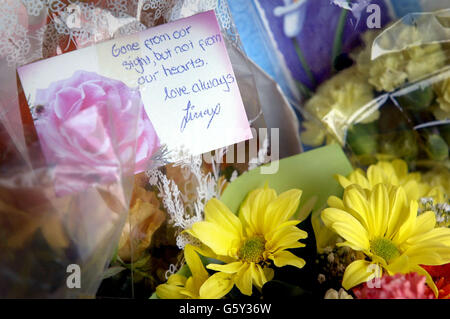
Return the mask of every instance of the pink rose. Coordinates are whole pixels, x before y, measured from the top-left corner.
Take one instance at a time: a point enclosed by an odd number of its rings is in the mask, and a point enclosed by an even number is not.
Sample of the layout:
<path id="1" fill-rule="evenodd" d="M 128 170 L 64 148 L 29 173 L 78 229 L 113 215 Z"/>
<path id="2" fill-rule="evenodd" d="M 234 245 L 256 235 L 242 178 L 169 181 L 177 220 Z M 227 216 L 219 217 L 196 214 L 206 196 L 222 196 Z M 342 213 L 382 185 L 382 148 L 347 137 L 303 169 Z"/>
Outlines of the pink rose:
<path id="1" fill-rule="evenodd" d="M 76 71 L 70 79 L 53 82 L 47 89 L 37 90 L 35 103 L 37 118 L 35 122 L 36 128 L 44 154 L 49 165 L 55 166 L 55 180 L 57 192 L 64 192 L 79 191 L 93 184 L 117 181 L 121 174 L 139 173 L 147 169 L 151 157 L 160 146 L 160 142 L 150 121 L 144 109 L 139 91 L 131 89 L 122 82 L 101 76 L 95 73 L 83 71 Z"/>

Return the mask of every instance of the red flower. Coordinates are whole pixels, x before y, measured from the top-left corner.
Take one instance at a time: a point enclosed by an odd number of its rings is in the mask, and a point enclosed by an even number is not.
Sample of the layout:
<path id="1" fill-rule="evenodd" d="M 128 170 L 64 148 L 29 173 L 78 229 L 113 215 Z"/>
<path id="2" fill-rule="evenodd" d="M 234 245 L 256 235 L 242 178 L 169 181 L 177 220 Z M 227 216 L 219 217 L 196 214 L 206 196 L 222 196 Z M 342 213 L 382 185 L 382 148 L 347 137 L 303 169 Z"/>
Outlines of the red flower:
<path id="1" fill-rule="evenodd" d="M 422 266 L 432 277 L 435 282 L 439 292 L 438 299 L 450 299 L 450 263 L 445 265 L 433 266 Z"/>

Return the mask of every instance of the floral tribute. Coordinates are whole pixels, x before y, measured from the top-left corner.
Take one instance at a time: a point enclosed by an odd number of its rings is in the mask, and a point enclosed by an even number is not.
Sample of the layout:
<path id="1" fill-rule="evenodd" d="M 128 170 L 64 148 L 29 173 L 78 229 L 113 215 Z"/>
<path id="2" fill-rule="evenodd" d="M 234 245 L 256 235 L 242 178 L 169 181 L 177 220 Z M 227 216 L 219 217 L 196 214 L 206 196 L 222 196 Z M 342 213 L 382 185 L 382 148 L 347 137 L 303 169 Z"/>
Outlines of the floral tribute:
<path id="1" fill-rule="evenodd" d="M 303 296 L 307 288 L 313 294 L 329 299 L 443 299 L 449 297 L 450 228 L 438 222 L 444 206 L 448 201 L 448 194 L 443 184 L 427 182 L 422 173 L 409 171 L 407 163 L 401 160 L 381 161 L 365 170 L 358 169 L 345 176 L 335 175 L 343 194 L 328 196 L 326 208 L 318 211 L 302 223 L 296 212 L 301 206 L 302 190 L 290 189 L 279 194 L 268 185 L 250 191 L 241 203 L 236 215 L 219 199 L 213 198 L 206 202 L 204 220 L 196 222 L 183 232 L 193 240 L 184 249 L 185 267 L 177 273 L 170 275 L 167 282 L 157 287 L 155 296 L 163 298 L 236 298 L 243 295 L 255 297 L 269 297 L 273 292 L 280 295 Z M 304 250 L 312 237 L 328 245 L 323 249 Z M 314 224 L 313 219 L 320 220 L 320 227 L 308 228 L 308 222 Z M 311 285 L 305 280 L 305 276 L 315 276 L 316 280 Z M 286 266 L 290 270 L 286 281 Z M 430 201 L 440 206 L 430 206 Z M 309 262 L 313 267 L 305 267 Z"/>

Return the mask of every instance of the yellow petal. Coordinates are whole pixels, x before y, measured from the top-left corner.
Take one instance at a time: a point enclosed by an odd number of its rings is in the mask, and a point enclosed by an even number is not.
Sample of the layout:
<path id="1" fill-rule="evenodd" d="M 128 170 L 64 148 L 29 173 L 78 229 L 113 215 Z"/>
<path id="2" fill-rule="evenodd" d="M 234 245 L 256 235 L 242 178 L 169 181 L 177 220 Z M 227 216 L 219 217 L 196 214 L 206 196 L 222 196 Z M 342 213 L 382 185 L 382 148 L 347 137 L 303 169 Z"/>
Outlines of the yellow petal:
<path id="1" fill-rule="evenodd" d="M 416 218 L 414 230 L 412 232 L 410 236 L 413 237 L 417 235 L 425 234 L 426 233 L 430 231 L 434 228 L 436 224 L 436 220 L 435 213 L 431 211 L 428 211 L 423 213 Z"/>
<path id="2" fill-rule="evenodd" d="M 186 262 L 191 272 L 196 292 L 207 278 L 208 278 L 208 274 L 200 258 L 191 245 L 186 245 L 184 255 Z"/>
<path id="3" fill-rule="evenodd" d="M 341 236 L 353 246 L 362 248 L 360 250 L 369 250 L 370 247 L 367 230 L 363 227 L 359 221 L 348 213 L 344 211 L 338 209 L 332 208 L 326 208 L 321 214 L 322 219 L 327 226 L 333 229 Z"/>
<path id="4" fill-rule="evenodd" d="M 374 278 L 374 271 L 369 266 L 372 264 L 368 261 L 364 260 L 357 260 L 348 265 L 344 274 L 342 285 L 344 289 L 348 290 L 364 282 L 366 282 Z"/>
<path id="5" fill-rule="evenodd" d="M 188 278 L 185 284 L 184 289 L 180 290 L 180 293 L 183 294 L 192 298 L 196 298 L 196 294 L 197 295 L 201 285 L 199 285 L 198 286 L 194 280 L 194 279 L 192 276 Z"/>
<path id="6" fill-rule="evenodd" d="M 405 254 L 402 255 L 396 258 L 391 262 L 385 266 L 386 270 L 388 271 L 390 275 L 399 274 L 397 273 L 405 274 L 409 272 L 410 268 L 410 262 L 409 257 Z"/>
<path id="7" fill-rule="evenodd" d="M 286 251 L 277 251 L 279 252 L 275 252 L 271 258 L 274 262 L 275 266 L 280 267 L 282 267 L 288 265 L 294 266 L 298 268 L 302 268 L 305 264 L 306 263 L 303 259 L 296 256 L 290 252 Z"/>
<path id="8" fill-rule="evenodd" d="M 261 288 L 268 280 L 266 277 L 266 274 L 262 267 L 258 264 L 252 264 L 254 265 L 253 272 L 253 279 L 257 287 Z"/>
<path id="9" fill-rule="evenodd" d="M 265 277 L 267 281 L 271 281 L 273 279 L 274 275 L 274 270 L 272 268 L 266 267 L 264 268 L 263 269 L 263 270 Z"/>
<path id="10" fill-rule="evenodd" d="M 336 196 L 330 196 L 327 201 L 328 206 L 334 208 L 342 209 L 343 210 L 345 208 L 342 200 Z"/>
<path id="11" fill-rule="evenodd" d="M 281 224 L 289 220 L 296 211 L 298 207 L 302 193 L 302 191 L 297 189 L 291 189 L 281 194 L 267 206 L 267 211 L 265 215 L 263 234 L 269 232 Z"/>
<path id="12" fill-rule="evenodd" d="M 217 254 L 226 256 L 234 246 L 241 239 L 235 233 L 229 232 L 220 226 L 214 223 L 208 222 L 196 222 L 192 227 L 192 232 L 189 232 L 194 236 L 207 246 L 208 246 Z"/>
<path id="13" fill-rule="evenodd" d="M 401 243 L 405 242 L 411 235 L 413 232 L 415 225 L 418 209 L 418 205 L 417 201 L 413 200 L 415 201 L 411 201 L 409 208 L 409 214 L 404 222 L 400 227 L 398 232 L 394 238 L 393 240 L 397 245 L 401 245 Z"/>
<path id="14" fill-rule="evenodd" d="M 424 244 L 430 246 L 428 245 L 439 244 L 449 246 L 450 244 L 450 228 L 446 228 L 440 227 L 442 228 L 435 228 L 428 232 L 416 235 L 408 239 L 408 243 L 415 246 Z"/>
<path id="15" fill-rule="evenodd" d="M 213 270 L 230 274 L 237 273 L 243 265 L 243 263 L 239 261 L 240 262 L 235 262 L 227 264 L 222 265 L 218 264 L 211 264 L 207 265 L 207 268 Z"/>
<path id="16" fill-rule="evenodd" d="M 356 186 L 351 186 L 345 189 L 343 198 L 344 198 L 343 202 L 346 209 L 342 209 L 347 211 L 360 222 L 363 227 L 370 232 L 372 229 L 368 227 L 372 225 L 372 221 L 371 216 L 369 213 L 369 209 L 368 202 L 365 196 L 361 190 Z"/>
<path id="17" fill-rule="evenodd" d="M 361 251 L 365 253 L 366 255 L 370 255 L 369 251 L 368 249 L 364 249 L 359 245 L 355 245 L 353 242 L 345 241 L 344 242 L 336 243 L 336 246 L 339 247 L 348 247 L 356 251 Z"/>
<path id="18" fill-rule="evenodd" d="M 185 288 L 177 286 L 167 284 L 163 284 L 158 286 L 157 285 L 156 292 L 157 296 L 162 299 L 185 299 L 186 297 L 185 295 L 181 294 L 181 290 Z"/>
<path id="19" fill-rule="evenodd" d="M 413 200 L 417 200 L 425 195 L 418 183 L 414 179 L 403 184 L 402 185 L 407 195 L 408 199 Z"/>
<path id="20" fill-rule="evenodd" d="M 278 230 L 273 236 L 273 237 L 268 240 L 266 244 L 266 249 L 271 251 L 275 251 L 281 249 L 286 249 L 291 246 L 298 243 L 299 240 L 307 238 L 308 234 L 304 231 L 299 229 L 295 226 L 291 226 Z"/>
<path id="21" fill-rule="evenodd" d="M 213 198 L 214 199 L 209 200 L 205 206 L 205 221 L 214 223 L 221 226 L 223 228 L 228 232 L 233 233 L 235 236 L 240 237 L 242 236 L 242 226 L 241 222 L 238 217 L 229 210 L 227 206 L 217 199 Z"/>
<path id="22" fill-rule="evenodd" d="M 349 178 L 352 183 L 352 184 L 356 184 L 363 188 L 371 190 L 370 189 L 373 187 L 365 176 L 364 172 L 360 169 L 356 169 L 355 171 L 350 174 Z"/>
<path id="23" fill-rule="evenodd" d="M 186 282 L 187 278 L 184 276 L 177 274 L 172 274 L 168 279 L 167 284 L 172 285 L 180 286 L 184 286 Z"/>
<path id="24" fill-rule="evenodd" d="M 252 280 L 252 281 L 256 287 L 261 288 L 262 288 L 263 283 L 263 279 L 261 276 L 261 274 L 258 269 L 259 265 L 257 265 L 254 263 L 250 263 L 250 266 L 249 271 L 251 272 Z"/>
<path id="25" fill-rule="evenodd" d="M 390 208 L 389 199 L 388 193 L 386 188 L 383 184 L 379 184 L 374 187 L 369 200 L 370 210 L 372 217 L 371 216 L 372 225 L 371 229 L 373 236 L 377 238 L 386 234 L 389 215 L 388 213 Z"/>
<path id="26" fill-rule="evenodd" d="M 440 265 L 450 263 L 450 246 L 437 242 L 425 242 L 420 244 L 416 244 L 407 249 L 404 253 L 408 255 L 411 261 L 411 263 L 425 265 Z"/>
<path id="27" fill-rule="evenodd" d="M 185 288 L 180 290 L 180 293 L 186 297 L 183 298 L 188 299 L 199 299 L 199 297 L 198 292 L 194 290 L 192 283 L 192 281 L 188 282 L 187 281 L 186 287 L 189 287 L 189 289 Z"/>
<path id="28" fill-rule="evenodd" d="M 382 179 L 379 183 L 391 184 L 397 186 L 399 182 L 395 171 L 393 165 L 389 162 L 385 161 L 381 161 L 374 165 L 373 166 L 377 172 L 373 174 L 378 174 L 378 176 L 382 177 Z M 374 184 L 371 185 L 375 185 L 375 182 Z"/>
<path id="29" fill-rule="evenodd" d="M 250 296 L 252 295 L 252 273 L 250 270 L 250 265 L 247 263 L 245 263 L 237 274 L 235 280 L 235 284 L 242 294 Z"/>
<path id="30" fill-rule="evenodd" d="M 205 299 L 219 299 L 228 294 L 233 287 L 234 283 L 232 276 L 228 274 L 219 272 L 213 275 L 207 279 L 201 287 L 199 292 L 200 298 Z"/>
<path id="31" fill-rule="evenodd" d="M 398 232 L 400 228 L 407 219 L 408 218 L 407 201 L 406 192 L 400 187 L 395 190 L 394 199 L 390 203 L 390 207 L 389 211 L 390 213 L 388 223 L 387 231 L 385 236 L 391 240 Z"/>
<path id="32" fill-rule="evenodd" d="M 218 256 L 207 246 L 203 244 L 199 246 L 192 246 L 192 247 L 196 252 L 202 256 L 209 258 L 218 259 L 222 257 L 223 256 Z M 194 231 L 190 230 L 183 231 L 192 235 Z M 192 236 L 195 237 L 197 236 Z"/>
<path id="33" fill-rule="evenodd" d="M 249 194 L 241 207 L 239 215 L 241 219 L 243 219 L 247 225 L 253 233 L 262 233 L 264 225 L 264 218 L 268 205 L 276 198 L 276 194 L 275 190 L 265 187 L 266 188 L 258 189 L 253 191 Z"/>
<path id="34" fill-rule="evenodd" d="M 410 263 L 414 265 L 425 265 L 432 266 L 441 265 L 445 264 L 449 262 L 449 258 L 447 258 L 447 260 L 437 252 L 423 249 L 424 250 L 418 251 L 406 251 L 405 254 L 409 256 Z M 446 250 L 450 249 L 447 246 Z"/>
<path id="35" fill-rule="evenodd" d="M 335 176 L 339 183 L 344 189 L 353 184 L 354 184 L 354 183 L 345 177 L 341 175 L 337 175 Z"/>
<path id="36" fill-rule="evenodd" d="M 384 175 L 384 171 L 375 165 L 371 165 L 367 170 L 367 178 L 370 184 L 370 185 L 374 186 L 378 184 L 387 182 L 390 180 L 385 180 Z"/>
<path id="37" fill-rule="evenodd" d="M 299 224 L 300 222 L 297 220 L 290 220 L 280 224 L 276 227 L 274 227 L 269 231 L 271 232 L 266 232 L 264 236 L 266 239 L 267 240 L 274 236 L 274 235 L 280 231 L 281 231 L 287 227 L 291 226 L 295 226 Z"/>
<path id="38" fill-rule="evenodd" d="M 405 179 L 408 174 L 408 166 L 406 162 L 400 159 L 396 159 L 392 161 L 392 166 L 394 170 L 396 175 L 399 179 L 400 180 Z"/>

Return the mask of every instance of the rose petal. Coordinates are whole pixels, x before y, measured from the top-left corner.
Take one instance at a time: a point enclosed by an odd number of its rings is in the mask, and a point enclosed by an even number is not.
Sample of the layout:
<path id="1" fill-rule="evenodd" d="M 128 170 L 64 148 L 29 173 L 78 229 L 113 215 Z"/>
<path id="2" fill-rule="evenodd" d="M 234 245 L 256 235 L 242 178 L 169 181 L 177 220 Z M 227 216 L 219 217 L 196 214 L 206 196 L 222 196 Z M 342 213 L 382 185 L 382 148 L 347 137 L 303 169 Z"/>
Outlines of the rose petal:
<path id="1" fill-rule="evenodd" d="M 67 87 L 60 90 L 56 95 L 56 99 L 53 105 L 54 111 L 58 119 L 64 120 L 68 118 L 72 113 L 76 113 L 80 106 L 82 102 L 84 95 L 82 91 L 75 88 Z"/>

